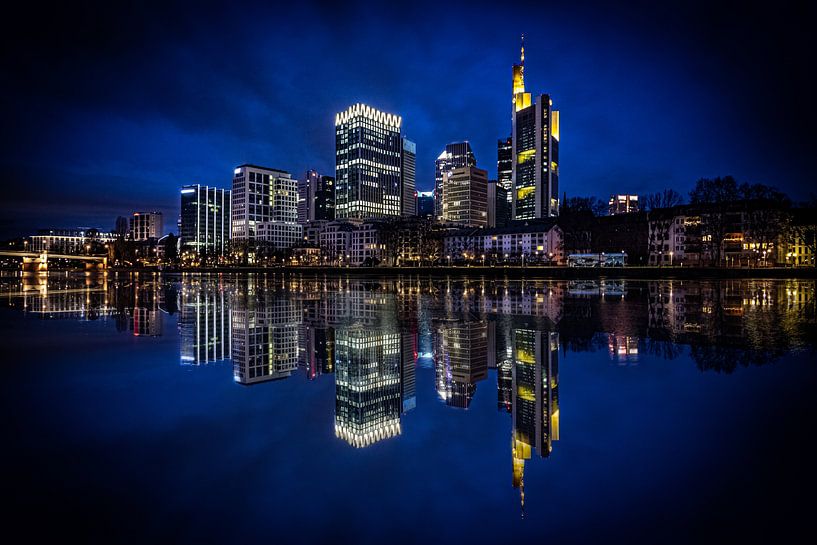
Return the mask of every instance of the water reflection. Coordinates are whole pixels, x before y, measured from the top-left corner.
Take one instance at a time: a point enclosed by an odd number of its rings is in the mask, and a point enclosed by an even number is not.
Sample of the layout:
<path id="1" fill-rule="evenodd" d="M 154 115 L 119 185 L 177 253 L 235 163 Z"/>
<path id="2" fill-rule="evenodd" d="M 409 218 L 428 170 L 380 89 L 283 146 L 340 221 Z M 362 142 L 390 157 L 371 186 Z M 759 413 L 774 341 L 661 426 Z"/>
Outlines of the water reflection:
<path id="1" fill-rule="evenodd" d="M 310 382 L 334 375 L 334 436 L 356 448 L 366 447 L 407 432 L 417 401 L 417 353 L 431 353 L 437 399 L 454 410 L 467 411 L 477 395 L 495 396 L 497 410 L 510 415 L 509 433 L 512 481 L 524 510 L 524 477 L 526 460 L 549 457 L 560 434 L 560 354 L 585 351 L 605 352 L 611 365 L 627 367 L 688 353 L 701 371 L 732 372 L 739 367 L 768 364 L 792 350 L 811 350 L 815 331 L 815 281 L 788 280 L 678 281 L 518 281 L 330 278 L 266 276 L 104 277 L 53 277 L 36 279 L 3 278 L 2 295 L 7 305 L 29 316 L 46 319 L 111 320 L 118 330 L 149 337 L 167 334 L 174 321 L 178 330 L 180 363 L 187 367 L 222 362 L 232 365 L 234 382 L 246 386 L 281 380 L 302 372 Z"/>

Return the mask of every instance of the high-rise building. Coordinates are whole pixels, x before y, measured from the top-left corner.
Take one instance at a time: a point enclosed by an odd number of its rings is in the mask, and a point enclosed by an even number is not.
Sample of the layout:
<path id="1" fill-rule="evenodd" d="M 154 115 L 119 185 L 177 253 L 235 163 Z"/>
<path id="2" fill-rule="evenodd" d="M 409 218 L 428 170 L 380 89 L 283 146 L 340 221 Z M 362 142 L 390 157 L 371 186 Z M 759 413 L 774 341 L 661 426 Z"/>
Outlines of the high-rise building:
<path id="1" fill-rule="evenodd" d="M 231 225 L 231 191 L 197 184 L 184 185 L 180 192 L 181 205 L 180 226 L 180 233 L 182 249 L 199 255 L 225 255 L 229 253 L 229 249 Z"/>
<path id="2" fill-rule="evenodd" d="M 427 192 L 418 192 L 417 197 L 417 215 L 421 217 L 434 218 L 435 216 L 435 210 L 434 191 L 429 191 Z"/>
<path id="3" fill-rule="evenodd" d="M 233 180 L 231 221 L 232 239 L 233 243 L 265 243 L 276 249 L 285 249 L 291 247 L 300 241 L 302 229 L 298 222 L 298 199 L 297 182 L 287 171 L 247 164 L 236 167 Z"/>
<path id="4" fill-rule="evenodd" d="M 334 177 L 320 175 L 316 170 L 308 170 L 305 174 L 304 178 L 298 181 L 298 222 L 302 225 L 315 221 L 334 221 Z"/>
<path id="5" fill-rule="evenodd" d="M 335 177 L 322 174 L 318 189 L 315 194 L 315 220 L 319 221 L 323 220 L 332 222 L 335 218 Z"/>
<path id="6" fill-rule="evenodd" d="M 151 239 L 159 239 L 163 234 L 163 214 L 160 212 L 134 212 L 130 221 L 130 234 L 133 241 L 145 241 Z"/>
<path id="7" fill-rule="evenodd" d="M 511 206 L 508 197 L 508 192 L 500 184 L 497 180 L 490 180 L 487 187 L 488 189 L 488 227 L 505 227 L 510 219 L 510 210 Z"/>
<path id="8" fill-rule="evenodd" d="M 638 195 L 616 194 L 618 195 L 611 195 L 609 201 L 609 215 L 623 214 L 637 212 L 639 211 Z"/>
<path id="9" fill-rule="evenodd" d="M 434 193 L 435 213 L 436 219 L 442 219 L 443 213 L 442 207 L 443 201 L 443 175 L 448 172 L 456 168 L 469 167 L 475 167 L 477 163 L 468 141 L 448 144 L 435 161 L 435 188 Z"/>
<path id="10" fill-rule="evenodd" d="M 400 116 L 379 111 L 366 105 L 358 103 L 337 114 L 335 119 L 336 137 L 336 160 L 335 215 L 337 219 L 362 219 L 400 216 L 402 207 L 401 172 L 402 149 L 401 126 L 402 120 Z"/>
<path id="11" fill-rule="evenodd" d="M 416 144 L 403 136 L 402 142 L 401 163 L 401 177 L 402 175 L 401 188 L 402 193 L 401 202 L 402 207 L 401 214 L 403 217 L 416 216 Z"/>
<path id="12" fill-rule="evenodd" d="M 513 155 L 512 151 L 513 137 L 498 140 L 497 162 L 498 182 L 500 186 L 504 189 L 509 205 L 511 204 L 513 183 L 512 181 L 513 171 Z"/>
<path id="13" fill-rule="evenodd" d="M 442 221 L 460 224 L 464 226 L 483 227 L 488 225 L 488 180 L 486 171 L 471 166 L 469 167 L 458 167 L 443 173 L 442 196 Z"/>
<path id="14" fill-rule="evenodd" d="M 512 156 L 512 215 L 514 220 L 540 218 L 557 216 L 559 211 L 558 186 L 559 174 L 559 112 L 552 109 L 552 100 L 548 94 L 542 94 L 533 102 L 531 93 L 525 92 L 524 77 L 524 41 L 521 50 L 521 63 L 513 66 Z"/>

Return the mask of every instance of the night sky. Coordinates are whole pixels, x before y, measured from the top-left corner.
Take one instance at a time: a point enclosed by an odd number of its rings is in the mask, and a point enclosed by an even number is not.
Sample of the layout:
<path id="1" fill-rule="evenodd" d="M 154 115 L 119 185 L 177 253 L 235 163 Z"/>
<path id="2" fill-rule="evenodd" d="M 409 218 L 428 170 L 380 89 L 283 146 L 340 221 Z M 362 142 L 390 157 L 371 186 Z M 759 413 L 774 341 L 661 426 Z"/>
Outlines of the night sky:
<path id="1" fill-rule="evenodd" d="M 612 192 L 644 193 L 671 187 L 685 194 L 699 177 L 733 174 L 741 181 L 773 184 L 799 200 L 807 198 L 815 177 L 809 160 L 813 154 L 814 100 L 814 12 L 776 2 L 764 10 L 739 2 L 717 6 L 701 3 L 672 8 L 649 3 L 609 6 L 590 3 L 510 2 L 476 3 L 424 2 L 315 4 L 303 1 L 282 6 L 196 3 L 186 7 L 135 2 L 121 6 L 76 2 L 55 8 L 28 4 L 28 13 L 3 17 L 0 104 L 2 115 L 0 237 L 31 234 L 36 228 L 90 226 L 112 229 L 116 216 L 154 208 L 164 212 L 166 229 L 175 230 L 180 185 L 197 182 L 229 188 L 234 166 L 247 162 L 289 170 L 299 178 L 308 167 L 334 175 L 334 114 L 359 101 L 404 117 L 404 133 L 417 143 L 417 189 L 431 189 L 434 160 L 447 142 L 470 140 L 479 166 L 496 178 L 496 140 L 510 134 L 511 65 L 518 60 L 520 32 L 526 34 L 526 85 L 530 93 L 550 93 L 561 114 L 561 189 L 570 196 L 593 195 L 606 198 Z"/>

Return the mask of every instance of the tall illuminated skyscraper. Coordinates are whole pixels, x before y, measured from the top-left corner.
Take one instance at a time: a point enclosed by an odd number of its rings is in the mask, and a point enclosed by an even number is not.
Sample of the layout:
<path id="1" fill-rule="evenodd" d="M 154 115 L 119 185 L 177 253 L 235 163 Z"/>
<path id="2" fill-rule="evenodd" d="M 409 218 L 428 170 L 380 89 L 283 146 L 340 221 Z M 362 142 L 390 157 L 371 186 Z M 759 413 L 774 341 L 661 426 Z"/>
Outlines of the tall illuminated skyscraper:
<path id="1" fill-rule="evenodd" d="M 200 256 L 209 255 L 225 256 L 229 253 L 231 226 L 231 191 L 197 184 L 184 185 L 180 192 L 181 209 L 180 222 L 180 233 L 182 249 Z"/>
<path id="2" fill-rule="evenodd" d="M 559 166 L 559 112 L 552 109 L 552 101 L 550 95 L 542 94 L 533 102 L 531 93 L 525 92 L 524 77 L 524 36 L 523 38 L 520 64 L 513 66 L 512 158 L 512 216 L 514 220 L 540 218 L 557 216 L 559 212 Z"/>
<path id="3" fill-rule="evenodd" d="M 435 161 L 435 188 L 434 192 L 435 214 L 436 219 L 441 220 L 443 215 L 443 206 L 444 174 L 456 168 L 469 167 L 476 167 L 476 161 L 469 142 L 449 143 Z"/>
<path id="4" fill-rule="evenodd" d="M 403 155 L 403 140 L 401 136 L 401 126 L 402 120 L 400 116 L 379 111 L 364 104 L 357 103 L 335 117 L 336 141 L 336 158 L 335 215 L 337 219 L 357 219 L 395 217 L 401 216 L 403 194 L 401 186 L 403 181 L 401 166 Z"/>
<path id="5" fill-rule="evenodd" d="M 483 227 L 488 226 L 488 186 L 487 171 L 474 167 L 458 167 L 443 173 L 443 180 L 442 209 L 441 220 L 450 223 L 457 223 L 464 226 L 477 227 Z"/>

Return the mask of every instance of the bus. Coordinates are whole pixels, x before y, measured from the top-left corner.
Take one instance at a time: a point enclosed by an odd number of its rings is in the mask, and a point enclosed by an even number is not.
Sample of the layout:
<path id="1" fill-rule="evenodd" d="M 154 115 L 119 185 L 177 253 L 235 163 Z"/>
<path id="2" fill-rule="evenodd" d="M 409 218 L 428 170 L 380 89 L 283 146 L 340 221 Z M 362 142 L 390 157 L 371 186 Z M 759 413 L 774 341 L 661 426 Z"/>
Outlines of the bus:
<path id="1" fill-rule="evenodd" d="M 626 263 L 626 253 L 622 252 L 606 253 L 602 252 L 600 253 L 594 253 L 572 254 L 567 257 L 568 266 L 573 267 L 623 267 Z"/>

